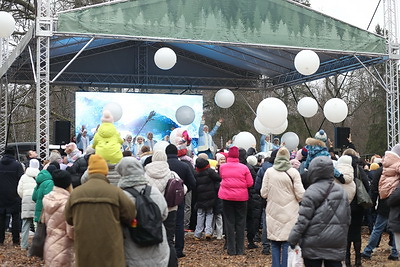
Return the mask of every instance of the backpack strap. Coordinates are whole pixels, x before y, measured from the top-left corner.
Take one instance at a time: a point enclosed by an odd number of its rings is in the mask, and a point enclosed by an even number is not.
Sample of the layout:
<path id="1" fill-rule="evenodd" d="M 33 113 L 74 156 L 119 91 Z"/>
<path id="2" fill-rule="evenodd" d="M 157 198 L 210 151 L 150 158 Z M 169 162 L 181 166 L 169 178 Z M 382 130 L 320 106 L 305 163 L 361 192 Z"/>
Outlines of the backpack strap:
<path id="1" fill-rule="evenodd" d="M 144 194 L 145 196 L 150 197 L 151 190 L 151 186 L 147 185 L 146 185 L 144 189 L 143 188 Z"/>
<path id="2" fill-rule="evenodd" d="M 130 194 L 136 198 L 136 197 L 140 195 L 140 194 L 135 188 L 131 187 L 130 188 L 126 188 L 122 189 L 124 190 L 130 193 Z"/>

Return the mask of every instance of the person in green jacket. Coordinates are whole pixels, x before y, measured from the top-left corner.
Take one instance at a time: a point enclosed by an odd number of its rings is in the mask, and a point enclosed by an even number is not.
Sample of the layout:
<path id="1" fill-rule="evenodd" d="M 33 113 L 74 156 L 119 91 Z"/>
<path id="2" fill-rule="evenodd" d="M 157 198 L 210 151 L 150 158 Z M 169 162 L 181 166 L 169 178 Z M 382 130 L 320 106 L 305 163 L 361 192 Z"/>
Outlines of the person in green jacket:
<path id="1" fill-rule="evenodd" d="M 43 207 L 42 200 L 44 196 L 45 195 L 49 193 L 53 190 L 54 184 L 51 173 L 55 170 L 60 168 L 58 162 L 51 162 L 47 168 L 40 171 L 36 178 L 36 182 L 37 184 L 35 188 L 34 189 L 32 196 L 32 200 L 36 202 L 35 210 L 35 214 L 34 221 L 37 222 L 40 220 L 42 209 Z"/>

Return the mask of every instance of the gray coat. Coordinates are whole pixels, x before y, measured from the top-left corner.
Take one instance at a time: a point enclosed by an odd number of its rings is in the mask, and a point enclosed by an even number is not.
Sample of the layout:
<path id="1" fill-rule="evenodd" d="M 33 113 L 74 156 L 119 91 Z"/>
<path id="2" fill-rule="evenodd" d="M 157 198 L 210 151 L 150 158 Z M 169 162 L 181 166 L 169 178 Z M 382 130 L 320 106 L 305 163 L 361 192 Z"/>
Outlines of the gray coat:
<path id="1" fill-rule="evenodd" d="M 334 170 L 332 160 L 327 157 L 315 157 L 308 168 L 310 180 L 312 184 L 306 190 L 301 203 L 298 219 L 289 236 L 288 242 L 292 245 L 299 244 L 302 250 L 303 257 L 307 259 L 318 259 L 340 261 L 344 260 L 346 251 L 347 234 L 351 219 L 351 213 L 347 195 L 340 185 L 333 182 L 334 176 Z"/>

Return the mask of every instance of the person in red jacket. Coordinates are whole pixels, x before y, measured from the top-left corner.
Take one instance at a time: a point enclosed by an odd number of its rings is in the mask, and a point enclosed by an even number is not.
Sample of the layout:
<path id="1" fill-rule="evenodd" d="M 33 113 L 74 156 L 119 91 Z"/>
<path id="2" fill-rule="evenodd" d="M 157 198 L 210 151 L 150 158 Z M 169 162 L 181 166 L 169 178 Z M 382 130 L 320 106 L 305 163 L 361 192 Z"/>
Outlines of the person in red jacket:
<path id="1" fill-rule="evenodd" d="M 253 185 L 253 180 L 249 170 L 246 165 L 239 163 L 239 149 L 234 146 L 229 149 L 227 161 L 228 162 L 220 166 L 219 173 L 222 180 L 218 194 L 218 197 L 223 200 L 223 211 L 228 255 L 244 255 L 244 244 L 247 208 L 248 192 L 248 188 Z"/>

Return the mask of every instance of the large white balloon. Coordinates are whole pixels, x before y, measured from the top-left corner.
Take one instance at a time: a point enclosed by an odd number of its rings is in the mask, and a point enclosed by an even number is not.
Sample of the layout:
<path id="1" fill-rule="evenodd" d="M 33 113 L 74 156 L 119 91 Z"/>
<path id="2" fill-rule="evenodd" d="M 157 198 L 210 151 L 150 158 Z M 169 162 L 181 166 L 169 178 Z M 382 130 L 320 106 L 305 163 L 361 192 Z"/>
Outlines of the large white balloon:
<path id="1" fill-rule="evenodd" d="M 195 112 L 194 111 L 191 107 L 187 106 L 182 106 L 177 109 L 175 116 L 179 124 L 183 125 L 187 125 L 191 124 L 194 120 L 195 116 Z"/>
<path id="2" fill-rule="evenodd" d="M 269 132 L 273 134 L 280 134 L 286 131 L 286 130 L 288 126 L 288 120 L 286 119 L 284 123 L 278 127 L 270 129 L 269 128 Z"/>
<path id="3" fill-rule="evenodd" d="M 309 97 L 304 97 L 298 102 L 297 109 L 300 114 L 304 117 L 309 118 L 313 116 L 317 113 L 318 109 L 318 105 L 317 101 L 313 98 Z"/>
<path id="4" fill-rule="evenodd" d="M 233 145 L 246 150 L 251 147 L 255 147 L 256 145 L 256 140 L 254 136 L 249 132 L 243 131 L 245 132 L 241 132 L 235 136 L 233 143 Z"/>
<path id="5" fill-rule="evenodd" d="M 215 94 L 215 98 L 214 98 L 216 105 L 222 108 L 228 108 L 232 106 L 235 100 L 235 97 L 232 91 L 228 89 L 221 89 Z"/>
<path id="6" fill-rule="evenodd" d="M 348 113 L 348 109 L 347 105 L 342 99 L 336 98 L 332 98 L 325 103 L 324 108 L 324 114 L 327 120 L 328 120 L 333 123 L 337 123 L 341 122 L 347 117 Z"/>
<path id="7" fill-rule="evenodd" d="M 286 133 L 282 135 L 281 140 L 281 144 L 285 143 L 285 146 L 289 151 L 294 150 L 298 147 L 299 143 L 299 138 L 296 133 L 292 132 L 286 132 Z"/>
<path id="8" fill-rule="evenodd" d="M 300 73 L 304 75 L 311 75 L 315 73 L 318 69 L 320 65 L 320 60 L 318 56 L 314 51 L 310 50 L 302 50 L 295 56 L 294 63 L 296 70 Z"/>
<path id="9" fill-rule="evenodd" d="M 103 108 L 103 112 L 104 110 L 108 110 L 110 111 L 112 116 L 113 116 L 114 122 L 119 121 L 122 116 L 123 112 L 122 108 L 118 103 L 114 102 L 108 102 Z"/>
<path id="10" fill-rule="evenodd" d="M 270 129 L 269 129 L 262 124 L 257 117 L 254 120 L 254 126 L 257 132 L 261 134 L 268 135 L 270 133 Z"/>
<path id="11" fill-rule="evenodd" d="M 13 17 L 10 13 L 4 11 L 0 11 L 0 38 L 7 38 L 11 36 L 11 35 L 15 30 L 16 24 L 15 26 L 15 21 Z"/>
<path id="12" fill-rule="evenodd" d="M 286 106 L 284 102 L 277 98 L 271 97 L 265 99 L 260 102 L 257 108 L 257 116 L 259 120 L 265 127 L 270 128 L 275 128 L 280 126 L 284 123 L 287 118 L 288 111 Z"/>
<path id="13" fill-rule="evenodd" d="M 166 141 L 159 141 L 154 145 L 153 150 L 154 151 L 164 151 L 164 153 L 166 148 L 170 143 Z"/>
<path id="14" fill-rule="evenodd" d="M 177 57 L 174 51 L 171 49 L 167 47 L 164 47 L 157 50 L 154 56 L 154 61 L 158 68 L 162 69 L 163 70 L 168 70 L 172 68 L 176 63 L 177 61 Z"/>

